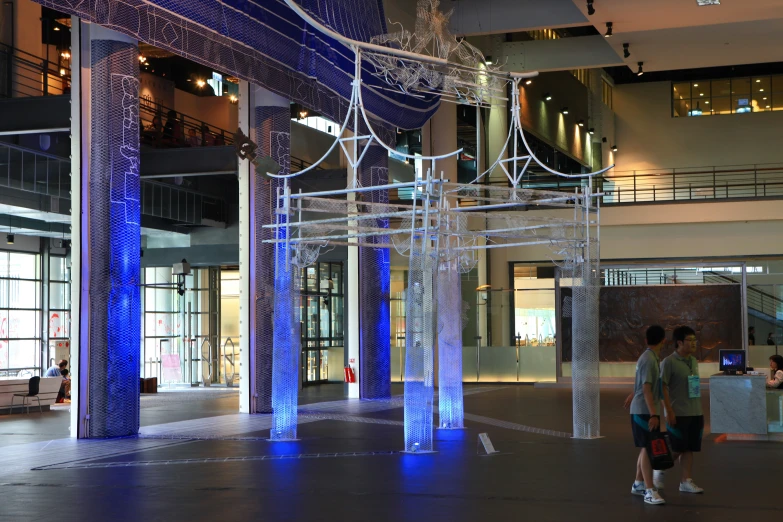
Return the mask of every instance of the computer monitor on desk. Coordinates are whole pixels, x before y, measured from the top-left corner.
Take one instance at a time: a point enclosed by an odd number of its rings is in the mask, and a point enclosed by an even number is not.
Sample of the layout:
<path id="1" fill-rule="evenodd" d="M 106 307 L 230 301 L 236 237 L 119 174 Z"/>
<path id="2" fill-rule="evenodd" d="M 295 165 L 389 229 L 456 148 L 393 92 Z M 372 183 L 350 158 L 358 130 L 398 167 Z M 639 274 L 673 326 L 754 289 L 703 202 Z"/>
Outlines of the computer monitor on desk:
<path id="1" fill-rule="evenodd" d="M 744 372 L 746 369 L 746 354 L 744 350 L 719 350 L 719 369 L 726 375 L 735 375 L 739 372 Z"/>

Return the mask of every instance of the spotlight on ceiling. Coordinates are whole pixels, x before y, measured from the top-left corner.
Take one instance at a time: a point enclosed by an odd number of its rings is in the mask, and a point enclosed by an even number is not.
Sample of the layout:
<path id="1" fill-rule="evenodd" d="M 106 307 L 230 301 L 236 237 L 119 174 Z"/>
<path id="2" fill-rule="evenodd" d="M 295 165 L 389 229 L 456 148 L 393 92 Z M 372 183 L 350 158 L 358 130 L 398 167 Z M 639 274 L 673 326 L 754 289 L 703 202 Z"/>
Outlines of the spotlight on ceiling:
<path id="1" fill-rule="evenodd" d="M 493 64 L 493 60 L 491 55 L 486 55 L 485 58 L 485 62 L 487 65 L 491 65 Z"/>
<path id="2" fill-rule="evenodd" d="M 543 96 L 545 101 L 550 101 L 552 98 L 551 94 L 547 92 Z"/>
<path id="3" fill-rule="evenodd" d="M 594 4 L 594 0 L 587 0 L 587 14 L 591 16 L 595 14 L 595 9 L 593 5 Z"/>
<path id="4" fill-rule="evenodd" d="M 567 115 L 569 112 L 568 107 L 566 106 L 561 109 L 561 113 L 564 115 Z"/>
<path id="5" fill-rule="evenodd" d="M 308 111 L 306 110 L 301 110 L 299 113 L 300 119 L 305 119 L 308 115 Z"/>
<path id="6" fill-rule="evenodd" d="M 644 74 L 643 67 L 643 62 L 638 62 L 638 67 L 637 76 L 641 76 Z"/>
<path id="7" fill-rule="evenodd" d="M 533 83 L 532 80 L 528 79 L 527 81 L 526 79 L 525 85 L 531 85 Z"/>
<path id="8" fill-rule="evenodd" d="M 623 43 L 623 52 L 624 58 L 628 58 L 632 55 L 631 54 L 629 50 L 629 43 Z"/>
<path id="9" fill-rule="evenodd" d="M 602 137 L 602 143 L 607 143 L 607 141 L 608 141 L 606 137 Z"/>
<path id="10" fill-rule="evenodd" d="M 606 22 L 607 32 L 606 30 L 605 37 L 607 38 L 611 37 L 613 34 L 613 23 L 611 22 Z"/>
<path id="11" fill-rule="evenodd" d="M 618 151 L 618 147 L 615 145 L 613 145 L 611 149 L 613 153 Z"/>
<path id="12" fill-rule="evenodd" d="M 196 81 L 196 85 L 200 88 L 202 88 L 206 85 L 205 81 L 201 79 L 197 79 Z"/>
<path id="13" fill-rule="evenodd" d="M 9 234 L 11 233 L 7 234 L 7 244 L 12 245 L 13 245 L 15 241 L 15 237 L 14 234 Z"/>
<path id="14" fill-rule="evenodd" d="M 595 133 L 595 129 L 593 128 L 589 128 L 588 132 L 591 136 L 592 135 Z"/>
<path id="15" fill-rule="evenodd" d="M 584 120 L 580 120 L 577 122 L 578 126 L 583 127 L 584 127 Z"/>

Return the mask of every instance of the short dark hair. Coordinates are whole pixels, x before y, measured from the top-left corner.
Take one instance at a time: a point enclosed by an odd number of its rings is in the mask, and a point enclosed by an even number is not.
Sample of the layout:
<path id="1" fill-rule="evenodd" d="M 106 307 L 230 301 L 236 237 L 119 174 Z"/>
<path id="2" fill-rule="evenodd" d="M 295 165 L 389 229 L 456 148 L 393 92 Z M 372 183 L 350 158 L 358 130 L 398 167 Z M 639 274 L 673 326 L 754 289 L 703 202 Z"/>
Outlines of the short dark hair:
<path id="1" fill-rule="evenodd" d="M 68 375 L 69 373 L 70 372 L 66 369 L 62 369 L 61 371 L 61 375 L 64 377 Z"/>
<path id="2" fill-rule="evenodd" d="M 678 327 L 674 329 L 673 334 L 673 339 L 675 343 L 680 342 L 684 342 L 686 337 L 690 335 L 696 335 L 696 333 L 693 329 L 688 326 L 683 326 Z"/>
<path id="3" fill-rule="evenodd" d="M 656 346 L 662 342 L 665 339 L 666 335 L 664 328 L 658 325 L 651 325 L 646 331 L 646 341 L 648 346 Z"/>
<path id="4" fill-rule="evenodd" d="M 748 329 L 749 333 L 751 331 L 753 331 L 755 330 L 755 326 L 749 326 Z"/>
<path id="5" fill-rule="evenodd" d="M 776 362 L 777 366 L 777 370 L 783 370 L 783 356 L 779 355 L 776 354 L 769 357 L 769 360 Z"/>
<path id="6" fill-rule="evenodd" d="M 58 367 L 63 368 L 67 366 L 68 365 L 68 361 L 64 359 L 62 360 L 60 360 L 58 364 Z"/>

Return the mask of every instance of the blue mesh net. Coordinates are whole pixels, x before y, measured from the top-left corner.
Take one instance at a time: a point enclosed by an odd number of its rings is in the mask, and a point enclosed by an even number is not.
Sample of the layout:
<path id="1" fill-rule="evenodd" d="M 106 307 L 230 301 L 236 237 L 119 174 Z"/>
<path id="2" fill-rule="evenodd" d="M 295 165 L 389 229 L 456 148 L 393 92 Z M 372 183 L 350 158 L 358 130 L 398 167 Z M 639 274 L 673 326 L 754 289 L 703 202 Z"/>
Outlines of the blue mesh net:
<path id="1" fill-rule="evenodd" d="M 89 222 L 89 342 L 89 377 L 90 437 L 115 437 L 137 434 L 139 427 L 139 396 L 141 314 L 139 281 L 140 269 L 140 238 L 139 119 L 139 93 L 137 48 L 129 43 L 99 40 L 91 42 L 91 158 L 87 218 Z"/>
<path id="2" fill-rule="evenodd" d="M 461 279 L 456 260 L 448 260 L 439 265 L 437 276 L 438 355 L 438 366 L 439 386 L 438 390 L 439 424 L 441 428 L 454 429 L 464 427 L 463 393 L 462 384 L 462 312 Z"/>
<path id="3" fill-rule="evenodd" d="M 318 112 L 335 121 L 342 121 L 350 96 L 354 67 L 352 50 L 310 27 L 281 0 L 193 0 L 183 1 L 161 0 L 108 0 L 101 2 L 75 2 L 71 0 L 37 0 L 40 4 L 118 31 L 155 46 L 256 84 Z M 370 114 L 389 125 L 408 129 L 419 128 L 438 110 L 439 96 L 432 94 L 421 94 L 415 97 L 390 88 L 383 80 L 372 75 L 373 67 L 365 64 L 363 77 L 365 106 Z M 337 32 L 363 42 L 387 31 L 380 1 L 366 0 L 305 0 L 299 4 L 315 18 Z"/>
<path id="4" fill-rule="evenodd" d="M 273 412 L 272 403 L 273 317 L 275 278 L 275 245 L 262 242 L 274 238 L 274 233 L 272 229 L 262 227 L 275 221 L 276 196 L 278 188 L 282 187 L 282 180 L 265 178 L 264 173 L 256 173 L 253 182 L 253 258 L 251 262 L 253 266 L 254 298 L 250 300 L 254 315 L 253 332 L 253 341 L 255 345 L 255 413 L 269 413 Z M 259 148 L 258 153 L 263 156 L 271 156 L 282 168 L 281 173 L 288 174 L 290 166 L 290 111 L 288 107 L 268 107 L 255 107 L 255 141 Z"/>
<path id="5" fill-rule="evenodd" d="M 387 399 L 391 397 L 390 366 L 391 347 L 390 342 L 390 281 L 389 250 L 385 248 L 359 247 L 360 300 L 360 375 L 361 398 L 368 399 Z M 362 186 L 375 186 L 388 184 L 388 154 L 383 147 L 373 145 L 366 154 L 359 168 L 359 181 Z M 362 200 L 374 203 L 388 203 L 388 191 L 384 190 L 362 192 Z M 365 239 L 366 243 L 386 244 L 388 240 L 387 236 L 372 236 Z M 375 227 L 389 228 L 388 219 L 376 219 Z"/>

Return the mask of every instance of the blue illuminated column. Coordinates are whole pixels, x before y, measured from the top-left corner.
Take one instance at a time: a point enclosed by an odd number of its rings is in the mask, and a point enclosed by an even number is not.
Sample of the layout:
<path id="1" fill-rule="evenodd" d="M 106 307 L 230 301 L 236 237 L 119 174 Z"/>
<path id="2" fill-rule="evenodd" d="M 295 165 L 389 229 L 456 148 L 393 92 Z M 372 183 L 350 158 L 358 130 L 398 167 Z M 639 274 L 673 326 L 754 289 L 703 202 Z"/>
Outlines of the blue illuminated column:
<path id="1" fill-rule="evenodd" d="M 247 347 L 247 377 L 241 391 L 243 399 L 248 399 L 241 410 L 253 413 L 273 413 L 273 319 L 275 288 L 275 246 L 264 241 L 273 237 L 273 231 L 263 226 L 275 222 L 276 193 L 283 185 L 282 181 L 269 178 L 264 172 L 254 172 L 253 165 L 248 165 L 249 170 L 240 172 L 241 213 L 240 226 L 241 249 L 240 260 L 240 277 L 242 281 L 241 317 L 243 329 L 241 338 L 249 340 L 242 345 Z M 280 174 L 290 172 L 290 105 L 289 101 L 265 89 L 242 82 L 240 101 L 240 123 L 246 119 L 248 123 L 248 134 L 258 146 L 258 156 L 270 157 L 281 166 Z"/>
<path id="2" fill-rule="evenodd" d="M 387 399 L 391 397 L 390 359 L 391 355 L 390 328 L 390 283 L 389 250 L 385 248 L 359 247 L 359 298 L 360 332 L 359 379 L 362 399 Z M 388 153 L 385 148 L 377 145 L 371 145 L 359 167 L 359 184 L 364 187 L 388 184 Z M 388 190 L 379 190 L 362 193 L 362 200 L 375 203 L 388 203 Z M 373 236 L 362 239 L 363 242 L 384 244 L 388 241 L 386 236 Z M 377 219 L 374 226 L 388 228 L 388 219 Z"/>
<path id="3" fill-rule="evenodd" d="M 458 429 L 464 427 L 463 393 L 462 382 L 462 331 L 463 327 L 462 314 L 461 280 L 457 259 L 447 259 L 439 264 L 437 275 L 438 375 L 439 427 L 445 429 Z"/>
<path id="4" fill-rule="evenodd" d="M 98 26 L 81 24 L 74 18 L 75 66 L 72 115 L 77 119 L 73 126 L 73 204 L 72 222 L 74 246 L 73 281 L 75 301 L 72 308 L 76 339 L 72 357 L 72 366 L 78 375 L 74 384 L 78 398 L 73 406 L 72 436 L 97 438 L 135 435 L 139 428 L 139 389 L 141 321 L 140 290 L 140 221 L 138 49 L 136 41 Z"/>
<path id="5" fill-rule="evenodd" d="M 409 262 L 408 285 L 406 300 L 406 345 L 404 399 L 404 416 L 405 452 L 428 452 L 434 450 L 433 444 L 434 342 L 434 261 L 427 245 L 422 246 L 422 239 L 413 241 Z"/>

